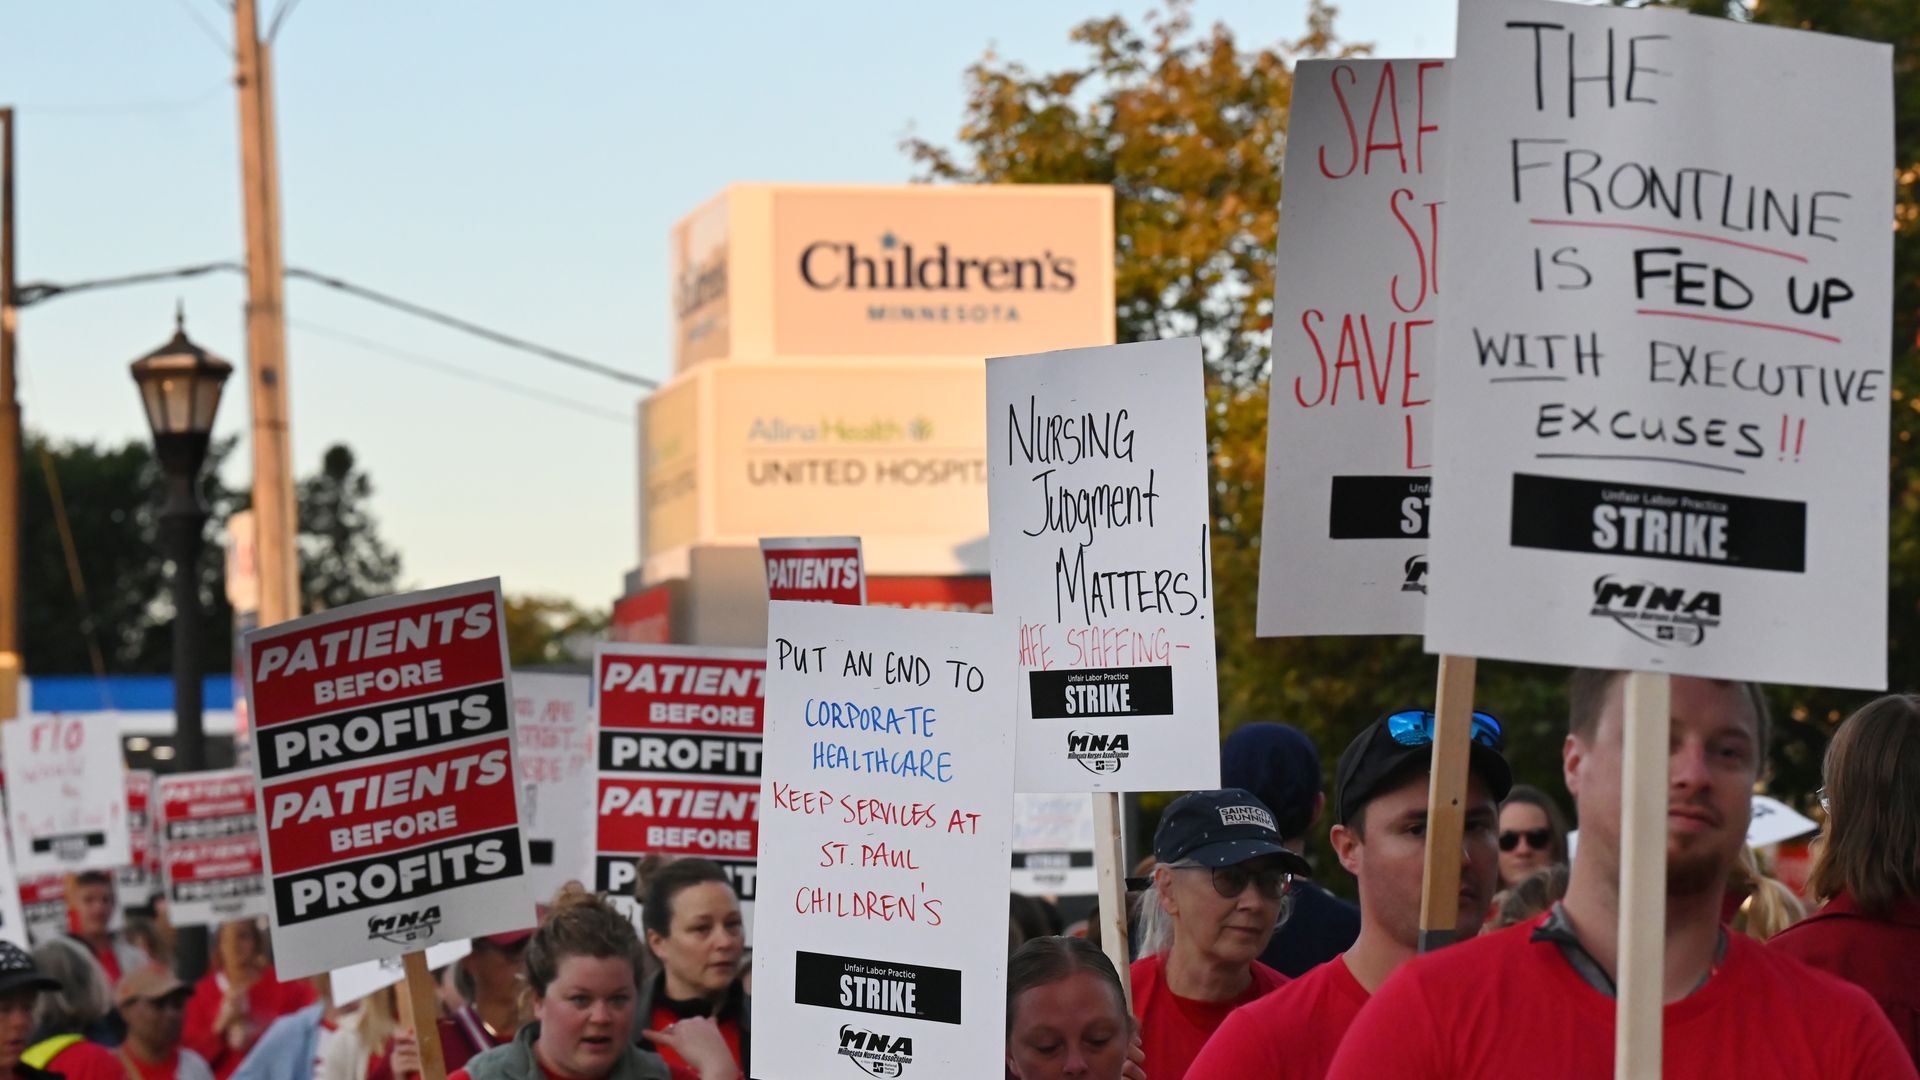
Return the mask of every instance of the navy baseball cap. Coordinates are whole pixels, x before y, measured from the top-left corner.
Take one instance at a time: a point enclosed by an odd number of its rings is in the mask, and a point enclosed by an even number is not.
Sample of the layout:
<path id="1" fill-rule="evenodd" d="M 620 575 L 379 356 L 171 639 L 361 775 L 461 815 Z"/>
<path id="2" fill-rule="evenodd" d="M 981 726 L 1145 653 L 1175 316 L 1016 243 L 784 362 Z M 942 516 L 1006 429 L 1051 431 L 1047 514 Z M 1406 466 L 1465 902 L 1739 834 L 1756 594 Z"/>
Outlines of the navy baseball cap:
<path id="1" fill-rule="evenodd" d="M 31 954 L 10 942 L 0 941 L 0 994 L 24 990 L 61 990 L 60 982 L 38 968 Z"/>
<path id="2" fill-rule="evenodd" d="M 1187 858 L 1207 867 L 1229 866 L 1265 856 L 1278 855 L 1290 874 L 1307 875 L 1312 869 L 1304 858 L 1284 847 L 1271 810 L 1253 794 L 1239 787 L 1189 793 L 1174 801 L 1163 813 L 1153 841 L 1156 861 L 1170 865 Z"/>
<path id="3" fill-rule="evenodd" d="M 1431 717 L 1431 713 L 1409 710 L 1379 718 L 1362 731 L 1343 752 L 1337 770 L 1335 805 L 1338 823 L 1350 825 L 1367 802 L 1419 770 L 1430 767 L 1433 747 L 1430 736 L 1418 732 L 1419 724 L 1395 725 L 1396 720 L 1405 717 Z M 1488 714 L 1476 713 L 1469 755 L 1469 769 L 1481 778 L 1495 802 L 1505 799 L 1513 784 L 1510 766 L 1497 748 L 1501 730 Z M 1412 726 L 1415 731 L 1397 737 L 1394 731 L 1395 726 Z M 1492 724 L 1491 734 L 1485 734 L 1483 720 Z"/>
<path id="4" fill-rule="evenodd" d="M 1274 812 L 1277 831 L 1286 838 L 1303 836 L 1312 824 L 1315 806 L 1322 792 L 1321 761 L 1312 740 L 1296 728 L 1276 722 L 1259 722 L 1243 725 L 1231 733 L 1222 745 L 1221 764 L 1222 786 L 1243 788 L 1253 793 Z"/>

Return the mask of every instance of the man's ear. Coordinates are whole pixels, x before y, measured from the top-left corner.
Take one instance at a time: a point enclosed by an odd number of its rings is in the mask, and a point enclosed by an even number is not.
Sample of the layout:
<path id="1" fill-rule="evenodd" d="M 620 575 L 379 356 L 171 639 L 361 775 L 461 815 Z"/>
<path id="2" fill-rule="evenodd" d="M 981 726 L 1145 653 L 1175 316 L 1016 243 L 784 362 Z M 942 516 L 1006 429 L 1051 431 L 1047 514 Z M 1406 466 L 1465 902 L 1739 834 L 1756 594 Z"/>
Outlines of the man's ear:
<path id="1" fill-rule="evenodd" d="M 1363 843 L 1359 833 L 1345 825 L 1334 825 L 1330 831 L 1329 840 L 1337 859 L 1346 871 L 1358 878 L 1360 857 L 1359 850 Z"/>
<path id="2" fill-rule="evenodd" d="M 1571 732 L 1565 738 L 1562 751 L 1563 759 L 1563 780 L 1570 794 L 1577 800 L 1580 788 L 1578 778 L 1587 750 Z"/>

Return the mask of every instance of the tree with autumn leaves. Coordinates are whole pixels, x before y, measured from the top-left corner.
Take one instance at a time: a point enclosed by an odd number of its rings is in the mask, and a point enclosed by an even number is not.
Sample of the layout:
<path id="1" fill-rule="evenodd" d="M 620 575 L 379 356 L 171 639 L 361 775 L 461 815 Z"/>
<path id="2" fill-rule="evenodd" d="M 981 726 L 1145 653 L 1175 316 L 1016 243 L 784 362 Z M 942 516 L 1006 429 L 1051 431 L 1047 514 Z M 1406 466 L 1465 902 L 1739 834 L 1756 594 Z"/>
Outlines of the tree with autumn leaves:
<path id="1" fill-rule="evenodd" d="M 1191 335 L 1201 338 L 1207 358 L 1220 697 L 1223 730 L 1257 720 L 1285 720 L 1314 735 L 1329 761 L 1364 723 L 1385 711 L 1432 700 L 1435 664 L 1413 637 L 1255 638 L 1254 631 L 1266 450 L 1267 383 L 1277 221 L 1294 61 L 1367 54 L 1370 48 L 1338 40 L 1334 8 L 1315 0 L 1299 39 L 1247 49 L 1225 25 L 1197 28 L 1184 0 L 1173 0 L 1136 27 L 1118 16 L 1089 20 L 1070 31 L 1085 53 L 1081 65 L 1045 73 L 991 52 L 967 70 L 968 102 L 955 145 L 910 138 L 903 147 L 931 181 L 1106 184 L 1115 190 L 1117 335 L 1122 342 Z M 1920 166 L 1920 5 L 1908 0 L 1687 0 L 1695 12 L 1893 42 L 1895 47 L 1898 180 L 1890 502 L 1892 508 L 1890 667 L 1894 684 L 1912 686 L 1920 665 L 1920 446 Z M 1561 672 L 1538 666 L 1482 662 L 1477 698 L 1507 719 L 1510 753 L 1520 777 L 1557 788 L 1566 703 Z M 1814 688 L 1775 687 L 1774 790 L 1790 797 L 1812 793 L 1830 728 L 1868 695 Z"/>

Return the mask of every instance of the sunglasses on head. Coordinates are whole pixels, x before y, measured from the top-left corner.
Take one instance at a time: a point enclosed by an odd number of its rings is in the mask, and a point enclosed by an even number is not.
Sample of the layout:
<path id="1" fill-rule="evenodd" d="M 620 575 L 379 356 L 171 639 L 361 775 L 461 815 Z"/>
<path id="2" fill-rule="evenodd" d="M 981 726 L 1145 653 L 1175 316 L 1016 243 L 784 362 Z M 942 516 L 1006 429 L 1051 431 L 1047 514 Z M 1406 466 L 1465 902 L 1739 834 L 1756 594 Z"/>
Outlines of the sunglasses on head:
<path id="1" fill-rule="evenodd" d="M 1436 717 L 1431 710 L 1405 710 L 1387 716 L 1387 728 L 1390 735 L 1398 744 L 1411 747 L 1428 746 L 1433 743 Z M 1503 749 L 1504 739 L 1502 728 L 1497 718 L 1488 713 L 1476 710 L 1471 715 L 1471 740 L 1498 752 Z"/>
<path id="2" fill-rule="evenodd" d="M 1292 875 L 1278 862 L 1259 862 L 1255 861 L 1218 867 L 1177 867 L 1177 869 L 1210 871 L 1213 887 L 1221 897 L 1231 899 L 1240 896 L 1251 882 L 1263 898 L 1271 900 L 1282 899 L 1290 883 Z"/>
<path id="3" fill-rule="evenodd" d="M 1547 850 L 1552 841 L 1552 832 L 1548 827 L 1521 831 L 1504 831 L 1499 834 L 1498 844 L 1501 851 L 1508 852 L 1515 850 L 1523 838 L 1531 849 L 1537 851 Z"/>

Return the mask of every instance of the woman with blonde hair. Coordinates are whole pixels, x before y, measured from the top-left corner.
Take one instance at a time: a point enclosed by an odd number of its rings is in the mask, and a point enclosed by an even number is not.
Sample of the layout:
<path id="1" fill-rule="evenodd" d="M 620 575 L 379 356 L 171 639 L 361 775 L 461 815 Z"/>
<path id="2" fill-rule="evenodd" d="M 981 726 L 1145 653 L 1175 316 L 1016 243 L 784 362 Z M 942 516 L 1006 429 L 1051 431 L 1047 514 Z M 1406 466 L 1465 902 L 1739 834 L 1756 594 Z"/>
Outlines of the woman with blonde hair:
<path id="1" fill-rule="evenodd" d="M 1763 872 L 1753 848 L 1743 846 L 1739 859 L 1730 876 L 1729 896 L 1742 898 L 1732 921 L 1732 927 L 1759 941 L 1766 941 L 1805 917 L 1806 908 L 1789 887 Z"/>
<path id="2" fill-rule="evenodd" d="M 1825 835 L 1816 848 L 1808 889 L 1823 905 L 1817 912 L 1774 937 L 1768 944 L 1812 966 L 1862 986 L 1880 1004 L 1916 1062 L 1920 1064 L 1920 918 L 1920 694 L 1884 695 L 1856 711 L 1837 730 L 1824 757 L 1822 801 L 1828 816 Z"/>
<path id="3" fill-rule="evenodd" d="M 267 1026 L 280 1016 L 300 1010 L 314 1001 L 316 994 L 306 981 L 283 983 L 274 975 L 266 932 L 253 919 L 227 921 L 218 928 L 211 964 L 188 1002 L 184 1025 L 184 1044 L 209 1062 L 217 1080 L 225 1080 L 235 1071 Z"/>

